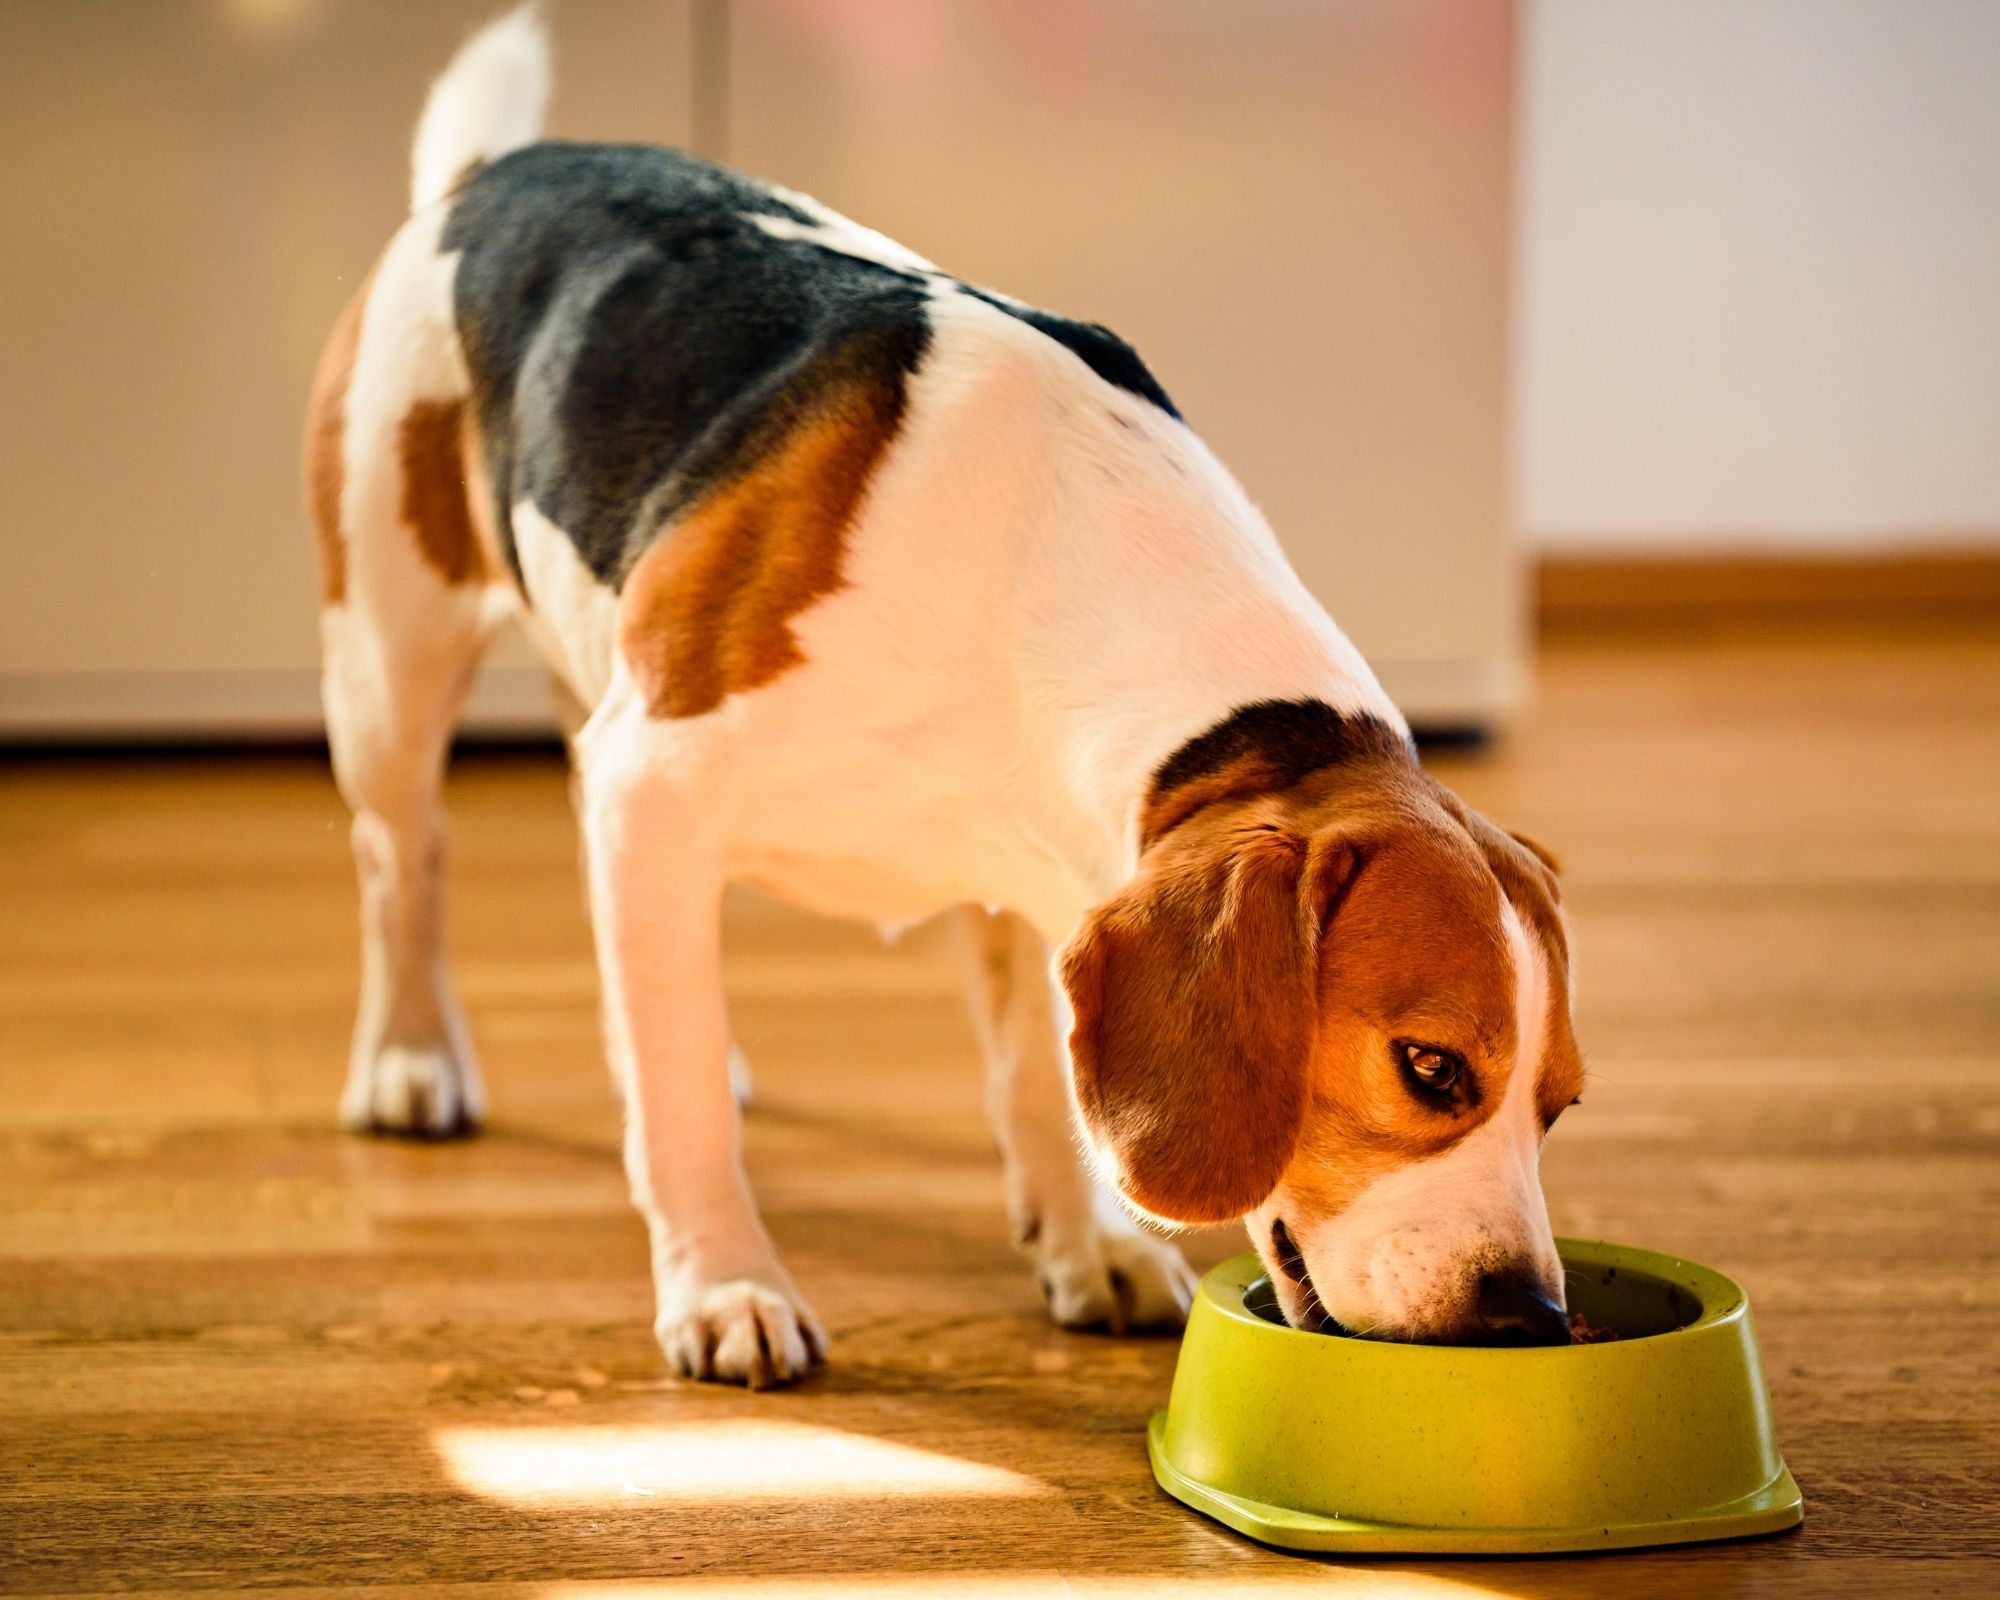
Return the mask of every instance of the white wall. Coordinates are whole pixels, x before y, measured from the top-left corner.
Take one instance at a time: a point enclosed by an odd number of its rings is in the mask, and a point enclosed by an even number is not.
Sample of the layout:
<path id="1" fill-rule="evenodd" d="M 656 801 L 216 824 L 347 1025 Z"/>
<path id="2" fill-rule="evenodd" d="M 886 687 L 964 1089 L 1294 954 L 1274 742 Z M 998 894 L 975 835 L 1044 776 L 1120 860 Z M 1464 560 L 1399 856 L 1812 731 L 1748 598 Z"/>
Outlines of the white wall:
<path id="1" fill-rule="evenodd" d="M 1562 549 L 2000 542 L 2000 4 L 1992 0 L 1525 0 L 1514 368 L 1514 492 L 1518 523 L 1542 546 Z"/>

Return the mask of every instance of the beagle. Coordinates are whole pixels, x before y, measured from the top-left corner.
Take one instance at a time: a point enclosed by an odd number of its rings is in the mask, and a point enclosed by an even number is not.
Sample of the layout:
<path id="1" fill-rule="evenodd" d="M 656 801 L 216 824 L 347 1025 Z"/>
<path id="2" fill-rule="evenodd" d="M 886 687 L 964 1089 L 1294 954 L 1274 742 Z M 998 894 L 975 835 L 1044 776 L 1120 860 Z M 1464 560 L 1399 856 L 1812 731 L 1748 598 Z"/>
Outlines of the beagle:
<path id="1" fill-rule="evenodd" d="M 970 285 L 805 197 L 663 148 L 537 142 L 550 76 L 541 24 L 525 9 L 477 34 L 434 87 L 416 134 L 412 210 L 332 333 L 309 405 L 306 480 L 321 562 L 325 709 L 336 776 L 350 808 L 363 907 L 363 983 L 342 1119 L 357 1130 L 437 1137 L 477 1126 L 484 1092 L 440 948 L 441 781 L 451 727 L 493 629 L 518 617 L 570 704 L 576 799 L 632 1193 L 650 1231 L 661 1347 L 678 1373 L 757 1385 L 797 1379 L 823 1360 L 827 1340 L 763 1228 L 744 1173 L 719 959 L 718 900 L 731 880 L 887 927 L 949 911 L 958 922 L 1013 1226 L 1060 1324 L 1124 1329 L 1180 1322 L 1192 1275 L 1155 1224 L 1246 1222 L 1291 1322 L 1398 1339 L 1567 1339 L 1562 1279 L 1536 1174 L 1541 1139 L 1580 1086 L 1557 877 L 1548 856 L 1472 813 L 1418 768 L 1405 723 L 1359 655 L 1297 578 L 1267 525 L 1134 352 L 1114 335 Z"/>

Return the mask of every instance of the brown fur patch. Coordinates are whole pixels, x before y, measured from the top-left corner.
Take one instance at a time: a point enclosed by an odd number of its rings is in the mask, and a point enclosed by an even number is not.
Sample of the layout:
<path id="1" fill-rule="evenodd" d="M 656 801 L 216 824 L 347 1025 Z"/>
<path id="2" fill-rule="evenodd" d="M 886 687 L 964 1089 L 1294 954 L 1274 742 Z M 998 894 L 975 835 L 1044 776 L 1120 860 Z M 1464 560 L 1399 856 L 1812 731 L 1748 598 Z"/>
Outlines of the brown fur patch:
<path id="1" fill-rule="evenodd" d="M 1583 1070 L 1570 1022 L 1567 949 L 1556 905 L 1557 882 L 1542 853 L 1498 829 L 1425 774 L 1390 770 L 1372 796 L 1339 801 L 1342 824 L 1378 841 L 1327 943 L 1312 1100 L 1293 1167 L 1286 1174 L 1288 1205 L 1307 1218 L 1336 1216 L 1378 1177 L 1450 1146 L 1498 1109 L 1515 1070 L 1536 1071 L 1536 1093 L 1545 1126 L 1575 1096 Z M 1500 894 L 1513 904 L 1528 937 L 1540 940 L 1548 965 L 1549 1007 L 1539 1061 L 1519 1061 L 1515 967 L 1498 916 Z M 1408 1090 L 1392 1052 L 1398 1038 L 1443 1046 L 1462 1056 L 1480 1089 L 1479 1105 L 1454 1114 L 1431 1108 Z"/>
<path id="2" fill-rule="evenodd" d="M 854 364 L 828 374 L 794 415 L 786 416 L 749 467 L 721 485 L 656 539 L 626 580 L 620 604 L 620 646 L 656 717 L 693 717 L 714 710 L 726 696 L 765 685 L 804 660 L 790 624 L 795 615 L 843 585 L 844 536 L 878 462 L 894 437 L 904 408 L 901 378 Z"/>
<path id="3" fill-rule="evenodd" d="M 1355 828 L 1367 861 L 1325 942 L 1311 1102 L 1296 1159 L 1286 1175 L 1288 1204 L 1307 1217 L 1336 1215 L 1378 1177 L 1415 1160 L 1439 1154 L 1477 1127 L 1500 1105 L 1516 1063 L 1517 1025 L 1514 963 L 1499 918 L 1499 894 L 1474 842 L 1423 792 L 1429 782 L 1416 773 L 1358 812 L 1344 805 L 1342 827 Z M 1446 1048 L 1462 1058 L 1477 1088 L 1477 1103 L 1453 1110 L 1431 1105 L 1411 1090 L 1396 1055 L 1398 1040 Z"/>
<path id="4" fill-rule="evenodd" d="M 490 489 L 482 493 L 482 487 L 490 485 L 483 437 L 473 408 L 468 404 L 463 415 L 461 429 L 461 457 L 466 485 L 466 498 L 477 556 L 483 574 L 489 581 L 499 576 L 513 583 L 518 593 L 526 598 L 520 579 L 502 548 L 495 515 L 496 509 Z"/>
<path id="5" fill-rule="evenodd" d="M 373 280 L 372 271 L 343 309 L 328 338 L 315 375 L 308 403 L 304 454 L 308 509 L 318 549 L 323 605 L 337 605 L 343 602 L 346 584 L 345 544 L 339 518 L 345 481 L 344 454 L 346 400 L 357 352 L 363 311 Z"/>
<path id="6" fill-rule="evenodd" d="M 1074 1011 L 1071 1051 L 1079 1111 L 1095 1140 L 1115 1154 L 1125 1197 L 1158 1217 L 1188 1223 L 1229 1221 L 1257 1204 L 1279 1179 L 1292 1157 L 1311 1091 L 1320 925 L 1357 865 L 1351 850 L 1318 848 L 1287 825 L 1281 802 L 1269 799 L 1213 808 L 1171 833 L 1149 851 L 1139 873 L 1120 895 L 1096 912 L 1063 955 L 1062 974 Z"/>
<path id="7" fill-rule="evenodd" d="M 426 563 L 449 585 L 485 580 L 488 567 L 469 512 L 465 440 L 468 417 L 463 398 L 421 400 L 412 405 L 398 428 L 398 452 L 402 478 L 402 514 Z"/>

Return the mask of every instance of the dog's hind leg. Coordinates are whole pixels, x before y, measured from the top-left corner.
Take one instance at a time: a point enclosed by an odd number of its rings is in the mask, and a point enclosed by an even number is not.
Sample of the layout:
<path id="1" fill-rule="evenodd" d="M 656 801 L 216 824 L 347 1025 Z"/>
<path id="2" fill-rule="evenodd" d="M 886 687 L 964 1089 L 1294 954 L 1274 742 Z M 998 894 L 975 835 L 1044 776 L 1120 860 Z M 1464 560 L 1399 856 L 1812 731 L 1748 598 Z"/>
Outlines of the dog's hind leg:
<path id="1" fill-rule="evenodd" d="M 426 652 L 407 651 L 382 639 L 377 628 L 351 612 L 325 619 L 324 699 L 336 777 L 353 814 L 351 838 L 361 891 L 361 992 L 339 1117 L 350 1130 L 438 1137 L 474 1131 L 484 1116 L 484 1093 L 464 1019 L 452 989 L 443 948 L 443 775 L 452 726 L 478 656 L 463 628 L 447 626 Z"/>
<path id="2" fill-rule="evenodd" d="M 468 515 L 464 380 L 448 318 L 448 279 L 421 222 L 405 228 L 336 330 L 315 385 L 307 443 L 308 481 L 322 557 L 323 701 L 336 780 L 353 813 L 352 844 L 360 881 L 362 958 L 359 1007 L 340 1115 L 351 1129 L 434 1138 L 468 1132 L 482 1120 L 484 1092 L 442 949 L 443 776 L 451 735 L 492 627 L 491 563 Z"/>
<path id="3" fill-rule="evenodd" d="M 1016 1242 L 1034 1262 L 1051 1317 L 1063 1326 L 1127 1329 L 1180 1326 L 1191 1301 L 1193 1277 L 1176 1247 L 1139 1229 L 1083 1167 L 1067 1089 L 1066 1008 L 1052 975 L 1049 948 L 1032 926 L 1018 916 L 966 906 L 954 912 L 973 1025 L 987 1066 L 987 1112 L 1004 1161 L 1007 1204 Z"/>

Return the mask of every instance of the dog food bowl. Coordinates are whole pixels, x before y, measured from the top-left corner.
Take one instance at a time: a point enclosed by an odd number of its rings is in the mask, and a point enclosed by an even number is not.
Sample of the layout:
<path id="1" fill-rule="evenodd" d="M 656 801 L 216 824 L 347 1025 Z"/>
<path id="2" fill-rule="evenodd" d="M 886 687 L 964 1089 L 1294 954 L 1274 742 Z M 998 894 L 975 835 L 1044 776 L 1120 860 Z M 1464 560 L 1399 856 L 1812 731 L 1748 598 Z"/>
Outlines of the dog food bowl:
<path id="1" fill-rule="evenodd" d="M 1167 1409 L 1150 1419 L 1149 1454 L 1159 1485 L 1182 1502 L 1261 1542 L 1294 1550 L 1359 1553 L 1529 1553 L 1673 1544 L 1777 1532 L 1802 1521 L 1801 1494 L 1777 1451 L 1747 1296 L 1728 1276 L 1686 1261 L 1620 1245 L 1560 1240 L 1571 1310 L 1618 1339 L 1563 1347 L 1498 1348 L 1403 1344 L 1295 1331 L 1285 1325 L 1257 1255 L 1236 1257 L 1207 1273 L 1195 1298 Z"/>

